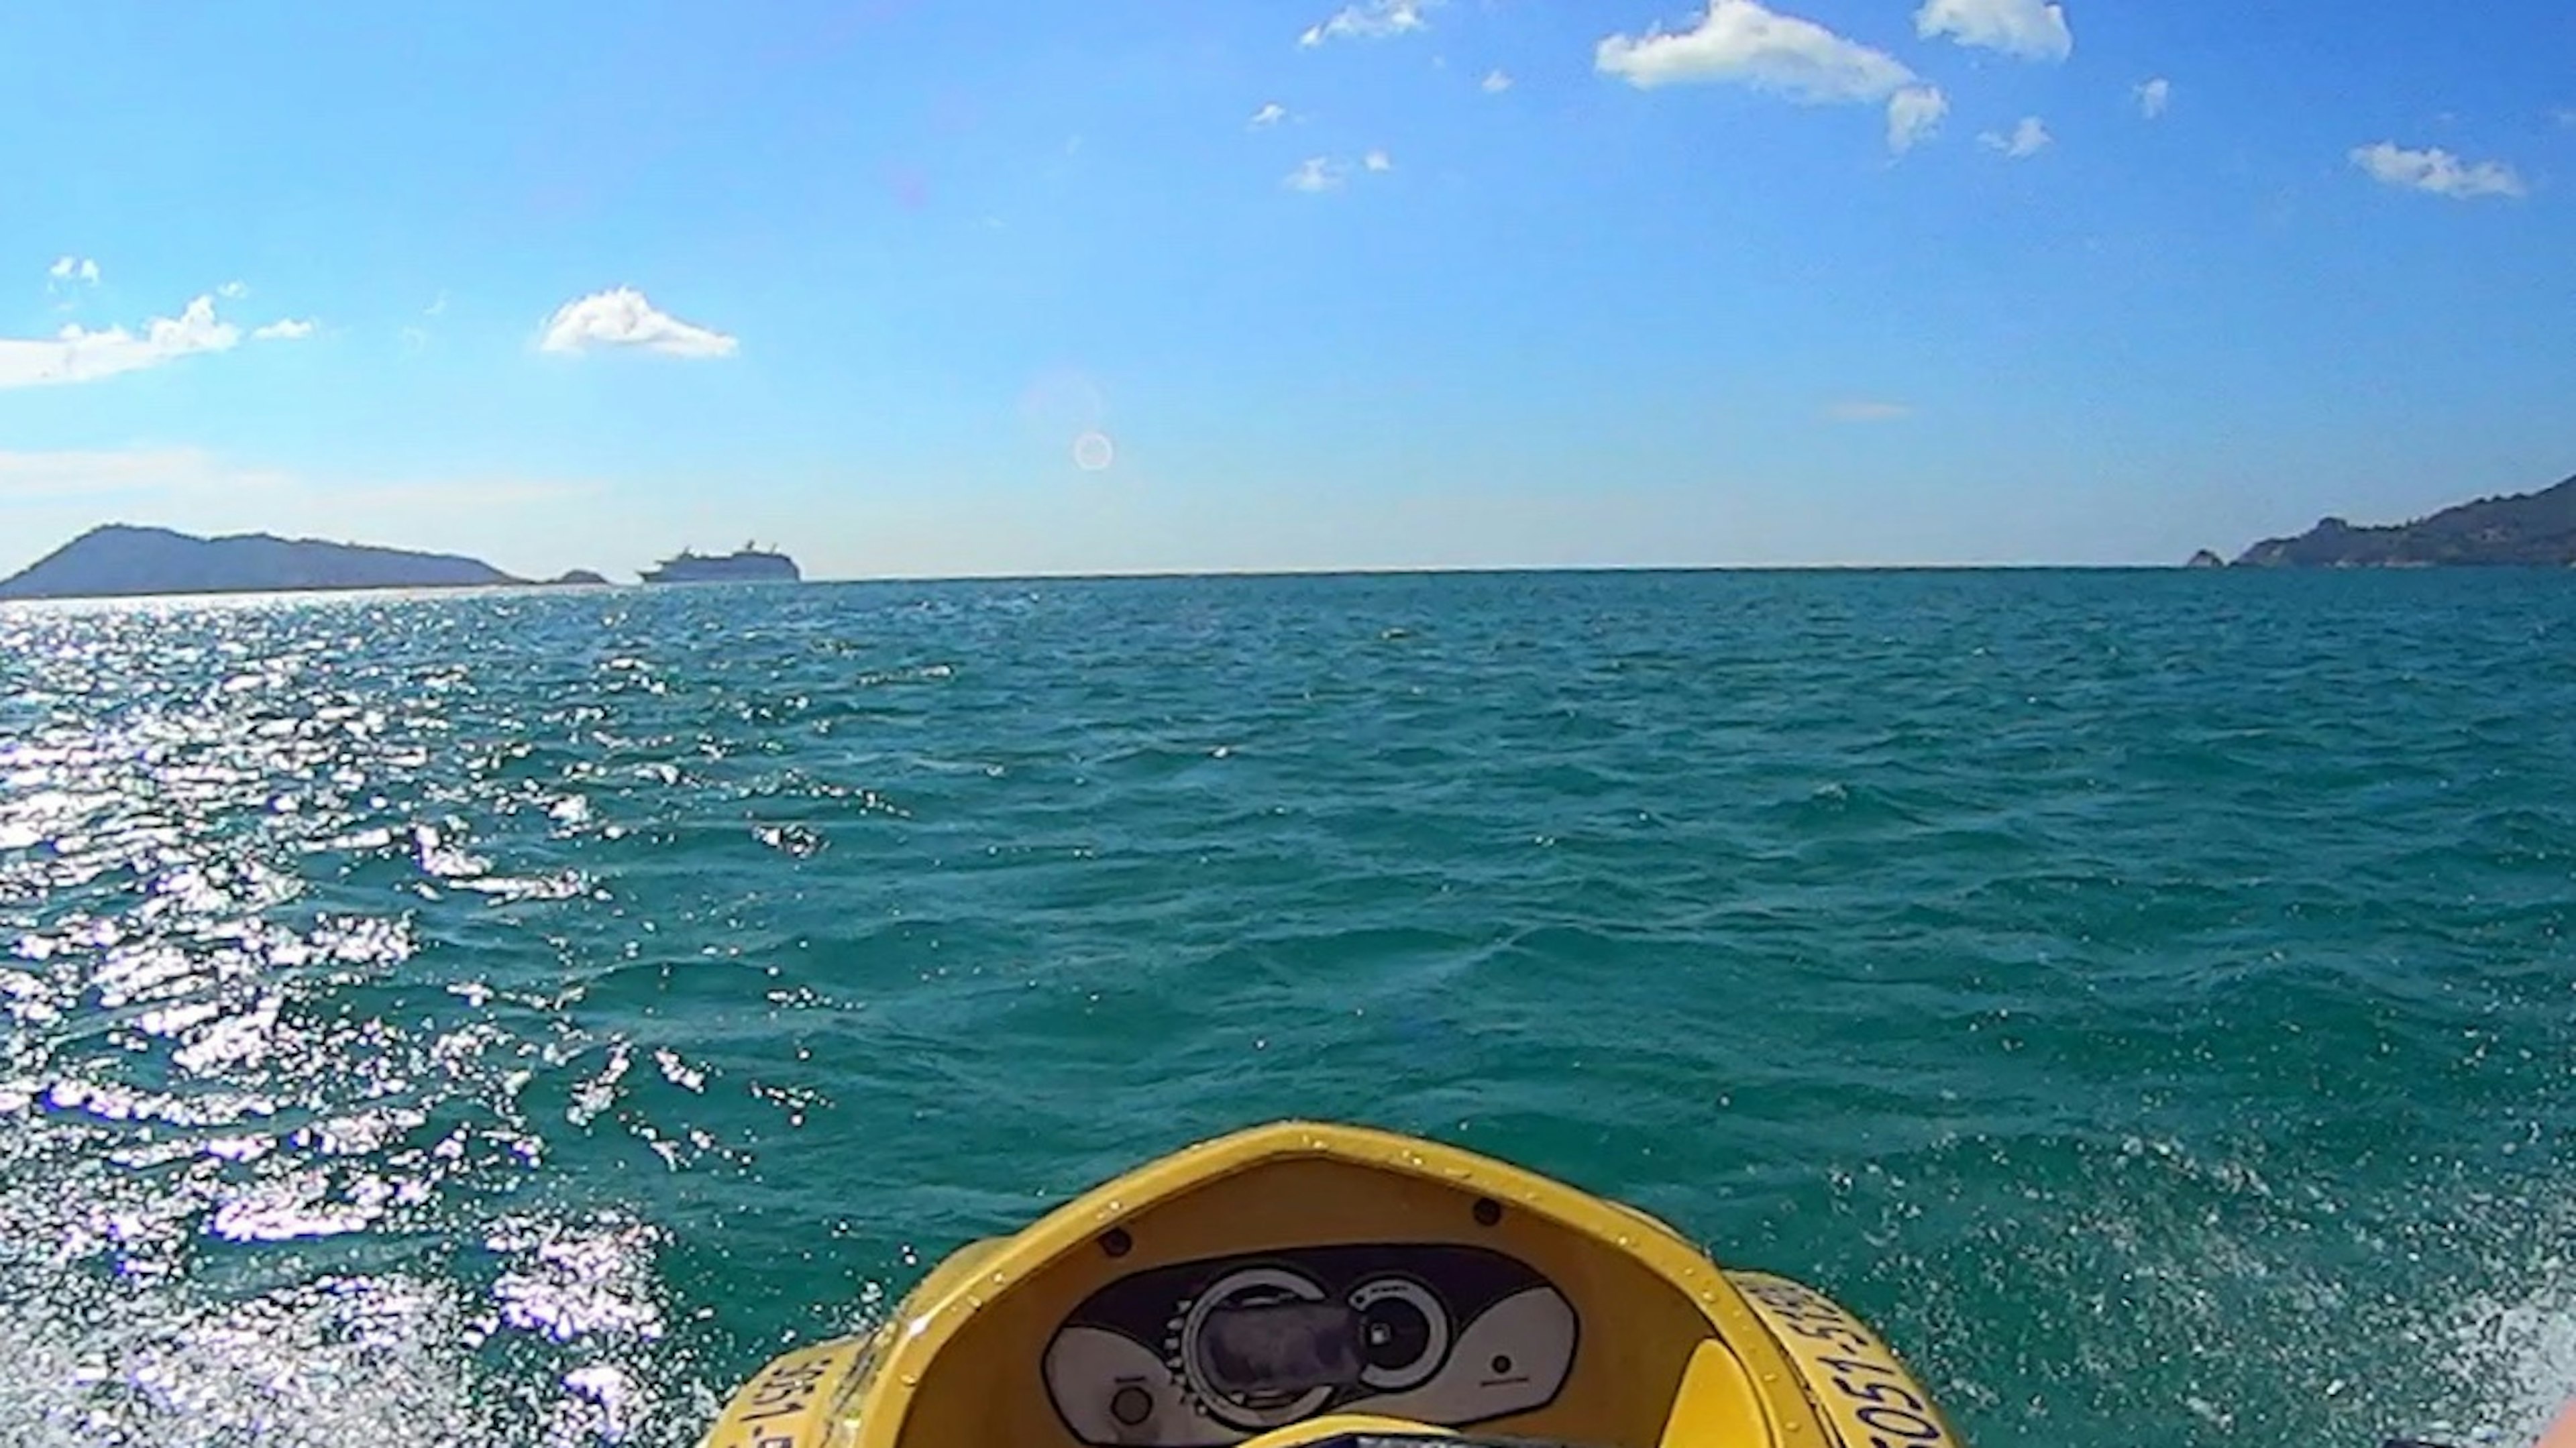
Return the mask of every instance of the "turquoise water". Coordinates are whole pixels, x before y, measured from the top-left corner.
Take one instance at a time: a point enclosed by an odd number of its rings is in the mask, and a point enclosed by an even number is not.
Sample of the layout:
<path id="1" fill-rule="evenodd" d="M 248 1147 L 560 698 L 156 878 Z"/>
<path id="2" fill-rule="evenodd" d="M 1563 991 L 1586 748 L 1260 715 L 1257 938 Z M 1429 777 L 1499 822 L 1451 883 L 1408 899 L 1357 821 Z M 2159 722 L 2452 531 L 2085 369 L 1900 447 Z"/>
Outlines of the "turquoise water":
<path id="1" fill-rule="evenodd" d="M 1281 1114 L 1353 1118 L 1461 1142 L 1644 1204 L 1737 1261 L 1809 1278 L 1879 1322 L 1982 1445 L 2375 1444 L 2383 1432 L 2520 1433 L 2576 1381 L 2576 1209 L 2563 1200 L 2576 1118 L 2576 576 L 2168 574 L 1493 575 L 906 585 L 235 602 L 0 610 L 0 1378 L 0 1441 L 37 1444 L 687 1444 L 720 1393 L 785 1342 L 867 1321 L 946 1250 L 1189 1139 Z"/>

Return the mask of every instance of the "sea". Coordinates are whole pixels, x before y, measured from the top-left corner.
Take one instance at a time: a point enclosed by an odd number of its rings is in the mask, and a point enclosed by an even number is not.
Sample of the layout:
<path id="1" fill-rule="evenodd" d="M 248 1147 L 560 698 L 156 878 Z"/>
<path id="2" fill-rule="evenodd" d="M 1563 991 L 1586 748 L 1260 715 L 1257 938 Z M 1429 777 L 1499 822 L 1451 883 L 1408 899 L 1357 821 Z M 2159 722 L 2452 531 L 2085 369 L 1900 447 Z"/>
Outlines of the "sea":
<path id="1" fill-rule="evenodd" d="M 873 1324 L 943 1254 L 1186 1142 L 1281 1116 L 1355 1120 L 1461 1144 L 1645 1206 L 1718 1257 L 1817 1284 L 1881 1327 L 1979 1448 L 2526 1442 L 2576 1374 L 2576 573 L 2167 571 L 1402 574 L 622 589 L 29 605 L 0 614 L 0 1443 L 34 1445 L 689 1445 L 733 1385 L 788 1345 Z"/>

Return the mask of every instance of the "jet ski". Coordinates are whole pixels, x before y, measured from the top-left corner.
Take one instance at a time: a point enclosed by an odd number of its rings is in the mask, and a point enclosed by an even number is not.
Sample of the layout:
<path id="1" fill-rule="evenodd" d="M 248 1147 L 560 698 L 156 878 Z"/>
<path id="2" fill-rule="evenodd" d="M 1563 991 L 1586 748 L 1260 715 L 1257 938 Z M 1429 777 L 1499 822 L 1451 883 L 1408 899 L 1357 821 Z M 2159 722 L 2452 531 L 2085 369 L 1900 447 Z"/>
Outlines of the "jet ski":
<path id="1" fill-rule="evenodd" d="M 1930 1394 L 1875 1331 L 1820 1292 L 1780 1275 L 1721 1267 L 1669 1226 L 1636 1209 L 1454 1147 L 1351 1126 L 1286 1122 L 1219 1138 L 1156 1160 L 1066 1203 L 1011 1236 L 972 1242 L 941 1262 L 873 1330 L 787 1352 L 741 1386 L 702 1441 L 706 1448 L 1288 1448 L 1457 1448 L 1538 1442 L 1584 1448 L 1946 1448 L 1959 1440 Z"/>

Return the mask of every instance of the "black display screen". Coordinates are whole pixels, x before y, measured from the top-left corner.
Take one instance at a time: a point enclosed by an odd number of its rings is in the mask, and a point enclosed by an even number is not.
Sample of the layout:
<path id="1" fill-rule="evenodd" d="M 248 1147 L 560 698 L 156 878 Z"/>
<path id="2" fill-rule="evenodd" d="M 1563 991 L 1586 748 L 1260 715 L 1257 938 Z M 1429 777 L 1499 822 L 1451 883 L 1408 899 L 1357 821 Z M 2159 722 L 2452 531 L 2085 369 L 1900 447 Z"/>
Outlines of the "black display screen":
<path id="1" fill-rule="evenodd" d="M 1343 1387 L 1359 1383 L 1362 1363 L 1359 1315 L 1343 1303 L 1291 1301 L 1211 1311 L 1201 1324 L 1197 1340 L 1200 1365 L 1211 1386 L 1224 1393 L 1296 1396 L 1320 1387 Z"/>

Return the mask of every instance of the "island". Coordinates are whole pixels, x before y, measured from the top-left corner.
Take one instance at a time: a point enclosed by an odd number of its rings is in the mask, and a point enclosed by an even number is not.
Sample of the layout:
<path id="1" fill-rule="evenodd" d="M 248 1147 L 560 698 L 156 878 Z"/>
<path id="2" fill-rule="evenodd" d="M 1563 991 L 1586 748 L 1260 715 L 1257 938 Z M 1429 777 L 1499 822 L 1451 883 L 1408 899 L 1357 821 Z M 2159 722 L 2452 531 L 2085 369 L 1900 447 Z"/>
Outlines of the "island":
<path id="1" fill-rule="evenodd" d="M 2576 476 L 2536 493 L 2479 499 L 2400 525 L 2356 526 L 2340 518 L 2327 517 L 2304 535 L 2260 541 L 2238 558 L 2232 567 L 2304 568 L 2477 566 L 2576 567 Z"/>
<path id="2" fill-rule="evenodd" d="M 248 592 L 513 586 L 528 583 L 471 557 L 256 534 L 203 538 L 161 528 L 115 524 L 95 528 L 0 583 L 0 600 L 115 597 Z M 555 581 L 564 584 L 605 583 L 595 572 L 575 571 Z"/>

